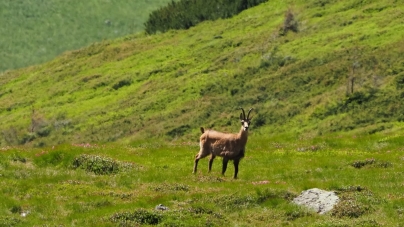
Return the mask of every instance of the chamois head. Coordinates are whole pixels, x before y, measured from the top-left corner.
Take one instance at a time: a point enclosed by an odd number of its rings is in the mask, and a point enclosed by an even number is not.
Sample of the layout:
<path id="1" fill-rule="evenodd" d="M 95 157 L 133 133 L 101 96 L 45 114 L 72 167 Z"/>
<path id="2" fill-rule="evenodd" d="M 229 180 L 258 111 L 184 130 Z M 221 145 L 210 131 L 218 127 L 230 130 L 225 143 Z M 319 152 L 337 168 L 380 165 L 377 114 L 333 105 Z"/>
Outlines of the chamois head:
<path id="1" fill-rule="evenodd" d="M 240 108 L 242 111 L 242 113 L 240 115 L 240 121 L 243 127 L 243 130 L 246 131 L 248 130 L 252 117 L 250 118 L 249 116 L 252 109 L 253 111 L 253 108 L 250 109 L 247 115 L 247 118 L 246 118 L 244 109 L 240 107 Z"/>

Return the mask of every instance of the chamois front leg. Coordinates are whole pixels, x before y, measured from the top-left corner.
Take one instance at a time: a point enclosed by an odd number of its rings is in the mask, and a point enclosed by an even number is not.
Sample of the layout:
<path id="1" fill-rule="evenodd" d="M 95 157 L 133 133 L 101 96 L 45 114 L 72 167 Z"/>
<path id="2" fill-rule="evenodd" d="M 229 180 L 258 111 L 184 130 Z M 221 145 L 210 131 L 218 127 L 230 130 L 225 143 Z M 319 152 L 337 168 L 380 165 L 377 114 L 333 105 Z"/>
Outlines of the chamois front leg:
<path id="1" fill-rule="evenodd" d="M 234 159 L 234 162 L 233 160 L 235 170 L 234 175 L 234 179 L 237 179 L 238 170 L 238 166 L 240 161 L 240 159 Z"/>
<path id="2" fill-rule="evenodd" d="M 197 172 L 197 168 L 199 160 L 209 155 L 210 154 L 204 151 L 206 150 L 201 149 L 199 153 L 195 156 L 194 166 L 193 173 L 196 173 Z"/>
<path id="3" fill-rule="evenodd" d="M 198 153 L 195 158 L 194 163 L 193 173 L 195 174 L 197 172 L 197 168 L 199 160 L 198 155 L 199 157 Z"/>
<path id="4" fill-rule="evenodd" d="M 211 172 L 213 162 L 216 156 L 212 154 L 209 160 L 209 165 L 208 172 Z"/>
<path id="5" fill-rule="evenodd" d="M 227 158 L 223 158 L 222 173 L 223 176 L 226 171 L 227 167 L 227 165 L 229 160 Z"/>

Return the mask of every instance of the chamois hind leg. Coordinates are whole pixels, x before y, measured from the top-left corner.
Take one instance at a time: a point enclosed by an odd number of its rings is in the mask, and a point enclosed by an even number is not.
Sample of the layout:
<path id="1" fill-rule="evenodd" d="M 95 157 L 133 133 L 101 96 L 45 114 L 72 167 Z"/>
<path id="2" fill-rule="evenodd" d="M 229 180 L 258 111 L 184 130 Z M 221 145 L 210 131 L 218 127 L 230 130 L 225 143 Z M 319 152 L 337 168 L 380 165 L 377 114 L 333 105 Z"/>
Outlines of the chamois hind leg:
<path id="1" fill-rule="evenodd" d="M 238 170 L 238 166 L 240 161 L 240 159 L 234 159 L 233 163 L 234 165 L 235 170 L 234 175 L 234 179 L 237 179 Z"/>
<path id="2" fill-rule="evenodd" d="M 209 160 L 209 165 L 208 172 L 211 172 L 212 165 L 214 160 L 216 156 L 212 154 Z"/>
<path id="3" fill-rule="evenodd" d="M 226 171 L 227 167 L 227 165 L 229 160 L 227 158 L 223 158 L 222 173 L 223 176 Z"/>

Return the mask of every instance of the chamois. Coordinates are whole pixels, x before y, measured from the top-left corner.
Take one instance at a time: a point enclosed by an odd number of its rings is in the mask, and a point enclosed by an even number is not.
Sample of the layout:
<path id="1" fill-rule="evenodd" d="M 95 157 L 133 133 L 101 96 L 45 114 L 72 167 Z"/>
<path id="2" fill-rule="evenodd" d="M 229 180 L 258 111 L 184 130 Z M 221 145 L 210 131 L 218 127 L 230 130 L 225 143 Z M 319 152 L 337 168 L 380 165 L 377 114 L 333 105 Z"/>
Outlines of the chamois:
<path id="1" fill-rule="evenodd" d="M 235 170 L 234 175 L 234 179 L 238 178 L 237 177 L 238 171 L 238 167 L 240 160 L 244 157 L 245 153 L 245 147 L 247 142 L 248 132 L 249 125 L 252 118 L 249 117 L 250 113 L 253 108 L 250 109 L 246 119 L 245 113 L 243 108 L 239 108 L 243 111 L 240 115 L 240 121 L 242 126 L 238 134 L 231 134 L 223 133 L 212 130 L 206 130 L 202 127 L 200 128 L 202 133 L 200 137 L 200 151 L 195 157 L 193 173 L 197 173 L 197 167 L 199 160 L 209 155 L 211 155 L 209 162 L 209 173 L 211 170 L 213 161 L 216 156 L 223 157 L 222 174 L 223 176 L 227 168 L 228 160 L 233 160 Z"/>

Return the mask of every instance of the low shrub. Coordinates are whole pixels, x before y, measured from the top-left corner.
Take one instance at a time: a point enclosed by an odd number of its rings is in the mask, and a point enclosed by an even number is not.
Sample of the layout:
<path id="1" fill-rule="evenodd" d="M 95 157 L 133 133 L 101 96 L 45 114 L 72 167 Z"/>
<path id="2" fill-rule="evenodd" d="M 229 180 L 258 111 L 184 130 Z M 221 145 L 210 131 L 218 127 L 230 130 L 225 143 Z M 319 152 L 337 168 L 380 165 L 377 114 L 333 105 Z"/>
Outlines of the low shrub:
<path id="1" fill-rule="evenodd" d="M 0 216 L 0 227 L 17 226 L 15 225 L 21 224 L 22 221 L 19 219 L 15 217 Z"/>
<path id="2" fill-rule="evenodd" d="M 361 161 L 355 161 L 350 165 L 356 168 L 361 168 L 367 165 L 371 165 L 375 163 L 375 159 L 371 158 L 373 159 L 368 159 Z"/>
<path id="3" fill-rule="evenodd" d="M 51 131 L 52 130 L 50 126 L 47 126 L 39 128 L 36 132 L 39 137 L 48 137 L 46 136 L 50 135 Z"/>
<path id="4" fill-rule="evenodd" d="M 86 171 L 94 173 L 98 175 L 102 175 L 113 174 L 117 173 L 126 169 L 129 169 L 133 167 L 133 163 L 120 162 L 107 157 L 104 157 L 96 155 L 90 155 L 84 154 L 79 156 L 74 159 L 72 165 L 74 169 L 79 168 L 86 170 Z"/>
<path id="5" fill-rule="evenodd" d="M 183 136 L 186 132 L 190 130 L 192 128 L 188 125 L 182 125 L 180 126 L 175 128 L 166 133 L 166 135 L 174 138 L 175 137 Z"/>
<path id="6" fill-rule="evenodd" d="M 51 152 L 43 151 L 39 153 L 38 152 L 35 156 L 37 157 L 34 159 L 34 163 L 38 166 L 40 167 L 51 166 L 56 166 L 62 163 L 67 156 L 68 155 L 64 152 L 60 151 L 53 151 Z"/>
<path id="7" fill-rule="evenodd" d="M 10 211 L 13 213 L 17 213 L 18 214 L 22 212 L 22 207 L 20 206 L 15 206 L 17 205 L 13 206 L 10 208 Z"/>
<path id="8" fill-rule="evenodd" d="M 116 213 L 110 217 L 110 221 L 115 222 L 113 223 L 118 223 L 121 225 L 125 226 L 125 224 L 129 224 L 134 223 L 132 224 L 151 225 L 155 225 L 159 224 L 162 220 L 162 215 L 158 213 L 154 212 L 151 212 L 144 209 L 139 209 L 133 212 L 122 212 Z"/>
<path id="9" fill-rule="evenodd" d="M 220 196 L 212 198 L 212 202 L 217 205 L 230 209 L 239 208 L 245 208 L 253 206 L 264 203 L 268 200 L 289 200 L 287 201 L 293 200 L 291 199 L 297 196 L 287 191 L 280 191 L 266 190 L 260 191 L 262 190 L 257 190 L 255 196 L 254 194 L 244 195 L 240 195 L 236 194 Z"/>
<path id="10" fill-rule="evenodd" d="M 285 34 L 289 31 L 298 32 L 298 23 L 296 19 L 295 18 L 295 13 L 290 9 L 289 8 L 285 14 L 285 18 L 284 23 L 280 31 L 280 35 L 287 35 Z"/>
<path id="11" fill-rule="evenodd" d="M 151 189 L 157 192 L 172 191 L 182 191 L 186 192 L 189 191 L 189 186 L 184 184 L 171 184 L 163 183 L 161 184 L 156 185 L 158 186 L 151 187 Z"/>
<path id="12" fill-rule="evenodd" d="M 377 204 L 379 200 L 370 190 L 365 187 L 359 186 L 348 186 L 346 187 L 337 188 L 336 191 L 340 199 L 340 201 L 334 207 L 331 212 L 331 216 L 342 218 L 346 217 L 351 218 L 358 218 L 365 214 L 371 213 L 374 209 L 372 205 Z"/>
<path id="13" fill-rule="evenodd" d="M 21 138 L 19 140 L 19 144 L 25 144 L 30 142 L 34 140 L 35 140 L 36 137 L 35 133 L 26 133 L 24 134 L 23 134 Z"/>
<path id="14" fill-rule="evenodd" d="M 125 86 L 130 86 L 132 84 L 132 80 L 128 79 L 123 79 L 116 83 L 112 86 L 114 90 L 117 90 Z"/>
<path id="15" fill-rule="evenodd" d="M 353 218 L 357 218 L 361 216 L 366 213 L 369 209 L 369 207 L 363 205 L 354 200 L 344 200 L 335 205 L 332 211 L 331 215 L 339 218 L 346 217 Z"/>
<path id="16" fill-rule="evenodd" d="M 312 216 L 312 213 L 306 209 L 301 208 L 299 209 L 290 210 L 286 212 L 285 211 L 286 220 L 291 221 L 293 221 L 300 218 Z"/>
<path id="17" fill-rule="evenodd" d="M 20 153 L 12 153 L 14 154 L 10 155 L 10 160 L 16 162 L 26 163 L 27 159 L 19 154 Z"/>
<path id="18" fill-rule="evenodd" d="M 366 166 L 370 166 L 382 168 L 387 168 L 392 166 L 393 165 L 389 162 L 381 161 L 376 161 L 375 159 L 371 158 L 372 159 L 360 160 L 355 161 L 350 165 L 353 166 L 355 168 L 361 168 Z"/>

